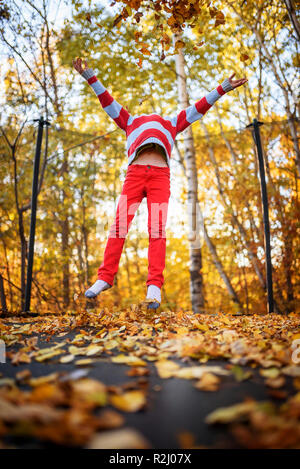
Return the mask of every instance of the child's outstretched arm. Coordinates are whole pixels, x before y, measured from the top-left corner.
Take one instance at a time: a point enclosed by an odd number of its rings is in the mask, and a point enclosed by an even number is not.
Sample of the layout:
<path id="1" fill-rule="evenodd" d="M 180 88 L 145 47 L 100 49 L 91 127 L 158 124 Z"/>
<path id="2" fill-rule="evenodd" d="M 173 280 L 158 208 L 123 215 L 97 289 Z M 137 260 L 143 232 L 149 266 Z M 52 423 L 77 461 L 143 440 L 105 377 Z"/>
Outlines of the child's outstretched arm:
<path id="1" fill-rule="evenodd" d="M 97 78 L 95 73 L 93 69 L 89 68 L 86 59 L 85 62 L 85 68 L 82 67 L 82 61 L 79 57 L 75 60 L 73 60 L 73 65 L 76 70 L 86 79 L 89 84 L 93 89 L 99 100 L 101 105 L 106 113 L 109 115 L 122 130 L 126 131 L 127 123 L 130 116 L 129 112 L 113 98 L 107 90 Z"/>
<path id="2" fill-rule="evenodd" d="M 237 80 L 233 80 L 234 73 L 229 79 L 227 78 L 219 85 L 213 90 L 199 100 L 194 104 L 183 110 L 179 112 L 177 116 L 176 125 L 176 134 L 182 131 L 195 121 L 202 118 L 205 114 L 219 98 L 228 92 L 245 83 L 248 79 L 244 78 Z"/>

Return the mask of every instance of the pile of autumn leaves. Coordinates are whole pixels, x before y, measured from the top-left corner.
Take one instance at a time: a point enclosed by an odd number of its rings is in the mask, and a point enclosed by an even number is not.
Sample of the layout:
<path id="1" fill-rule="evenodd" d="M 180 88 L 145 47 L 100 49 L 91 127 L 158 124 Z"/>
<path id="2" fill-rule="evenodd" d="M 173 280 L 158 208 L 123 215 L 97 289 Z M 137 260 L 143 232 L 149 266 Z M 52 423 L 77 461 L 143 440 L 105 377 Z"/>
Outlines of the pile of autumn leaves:
<path id="1" fill-rule="evenodd" d="M 222 377 L 231 376 L 237 381 L 249 380 L 257 372 L 262 376 L 272 400 L 261 402 L 249 399 L 226 408 L 217 409 L 206 417 L 206 423 L 227 425 L 238 446 L 250 448 L 300 448 L 300 367 L 292 359 L 292 344 L 300 338 L 300 315 L 280 316 L 276 315 L 262 316 L 197 315 L 164 311 L 154 316 L 133 305 L 130 311 L 105 310 L 59 317 L 44 317 L 33 319 L 6 320 L 0 323 L 0 338 L 6 343 L 8 360 L 16 366 L 15 379 L 6 378 L 4 372 L 0 378 L 0 436 L 5 447 L 9 437 L 23 436 L 61 445 L 100 448 L 147 448 L 152 446 L 144 436 L 131 428 L 126 427 L 126 413 L 150 410 L 148 405 L 151 393 L 160 391 L 160 386 L 149 387 L 149 374 L 155 372 L 163 379 L 177 378 L 191 380 L 196 389 L 203 392 L 217 392 L 222 390 Z M 127 375 L 135 379 L 118 386 L 109 385 L 88 377 L 91 367 L 101 366 L 101 361 L 128 364 Z M 33 377 L 29 367 L 32 361 L 57 364 L 56 372 L 46 376 Z M 203 447 L 198 435 L 178 435 L 181 447 Z M 60 371 L 59 363 L 74 365 L 71 373 Z M 212 359 L 223 360 L 224 365 L 216 367 Z M 46 341 L 51 339 L 51 346 L 44 346 Z M 21 364 L 25 365 L 21 371 L 16 367 Z M 286 390 L 292 385 L 293 393 Z M 70 330 L 75 332 L 70 339 Z M 154 368 L 149 366 L 152 361 Z"/>

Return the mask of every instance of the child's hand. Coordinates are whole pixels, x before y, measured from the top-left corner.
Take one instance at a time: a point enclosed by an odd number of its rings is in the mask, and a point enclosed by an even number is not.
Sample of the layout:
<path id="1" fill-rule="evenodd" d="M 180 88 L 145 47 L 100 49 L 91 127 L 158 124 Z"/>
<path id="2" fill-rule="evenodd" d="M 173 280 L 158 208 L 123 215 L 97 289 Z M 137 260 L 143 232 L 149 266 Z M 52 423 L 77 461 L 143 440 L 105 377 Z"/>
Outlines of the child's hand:
<path id="1" fill-rule="evenodd" d="M 248 79 L 246 78 L 242 78 L 238 80 L 234 80 L 232 79 L 235 74 L 234 72 L 229 79 L 229 81 L 230 83 L 233 88 L 236 88 L 242 85 L 248 81 Z"/>
<path id="2" fill-rule="evenodd" d="M 88 65 L 86 60 L 84 61 L 85 67 L 84 69 L 82 66 L 82 59 L 80 58 L 75 58 L 77 59 L 73 60 L 73 65 L 76 70 L 81 74 L 82 74 L 84 70 L 88 68 Z"/>

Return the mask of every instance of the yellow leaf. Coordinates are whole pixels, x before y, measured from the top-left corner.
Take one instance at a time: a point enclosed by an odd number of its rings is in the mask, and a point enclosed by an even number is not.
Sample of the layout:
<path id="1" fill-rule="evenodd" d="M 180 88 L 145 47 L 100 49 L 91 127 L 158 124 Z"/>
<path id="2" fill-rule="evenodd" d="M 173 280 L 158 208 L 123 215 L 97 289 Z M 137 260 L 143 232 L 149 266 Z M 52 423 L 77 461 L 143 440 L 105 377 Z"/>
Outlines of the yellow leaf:
<path id="1" fill-rule="evenodd" d="M 279 369 L 275 368 L 269 368 L 267 369 L 260 369 L 260 375 L 266 378 L 270 378 L 272 379 L 276 378 L 280 375 L 281 371 Z"/>
<path id="2" fill-rule="evenodd" d="M 147 364 L 145 361 L 133 355 L 128 355 L 120 354 L 120 355 L 113 357 L 112 357 L 111 361 L 115 363 L 121 363 L 126 364 L 132 366 L 146 366 Z"/>
<path id="3" fill-rule="evenodd" d="M 107 397 L 106 386 L 101 382 L 90 378 L 82 379 L 72 382 L 72 390 L 74 394 L 75 400 L 80 400 L 92 404 L 99 406 L 105 406 L 107 403 Z"/>
<path id="4" fill-rule="evenodd" d="M 39 385 L 51 382 L 56 380 L 58 376 L 58 373 L 51 373 L 51 374 L 44 376 L 43 376 L 36 378 L 31 378 L 29 381 L 29 385 L 33 387 L 35 386 L 39 386 Z"/>
<path id="5" fill-rule="evenodd" d="M 146 404 L 146 400 L 144 392 L 138 390 L 130 391 L 125 393 L 121 395 L 113 395 L 109 398 L 112 405 L 120 410 L 127 412 L 135 412 L 143 408 Z"/>
<path id="6" fill-rule="evenodd" d="M 86 356 L 91 356 L 100 354 L 103 350 L 103 347 L 92 344 L 93 345 L 89 345 L 86 350 Z"/>
<path id="7" fill-rule="evenodd" d="M 178 364 L 170 360 L 161 360 L 155 363 L 159 376 L 164 379 L 169 378 L 173 376 L 175 371 L 179 369 L 180 367 Z"/>
<path id="8" fill-rule="evenodd" d="M 69 346 L 68 348 L 69 354 L 76 356 L 77 355 L 85 355 L 86 349 L 85 347 L 79 347 L 73 346 Z"/>
<path id="9" fill-rule="evenodd" d="M 93 361 L 92 359 L 80 359 L 82 360 L 77 360 L 75 363 L 76 365 L 81 366 L 85 366 L 90 364 L 94 362 Z"/>
<path id="10" fill-rule="evenodd" d="M 35 357 L 36 361 L 41 362 L 42 362 L 61 354 L 64 353 L 64 350 L 61 350 L 57 349 L 59 350 L 54 350 L 48 353 L 42 354 L 44 355 L 37 356 Z"/>
<path id="11" fill-rule="evenodd" d="M 73 356 L 75 355 L 69 354 L 67 355 L 66 355 L 60 358 L 60 363 L 69 363 L 73 361 L 75 357 Z"/>
<path id="12" fill-rule="evenodd" d="M 209 327 L 207 325 L 203 324 L 199 324 L 195 326 L 200 330 L 204 331 L 208 331 L 209 329 Z"/>
<path id="13" fill-rule="evenodd" d="M 245 415 L 254 410 L 256 406 L 256 402 L 247 402 L 227 407 L 217 409 L 211 413 L 205 418 L 205 422 L 208 424 L 222 423 L 224 424 L 232 422 L 237 420 L 244 415 Z"/>

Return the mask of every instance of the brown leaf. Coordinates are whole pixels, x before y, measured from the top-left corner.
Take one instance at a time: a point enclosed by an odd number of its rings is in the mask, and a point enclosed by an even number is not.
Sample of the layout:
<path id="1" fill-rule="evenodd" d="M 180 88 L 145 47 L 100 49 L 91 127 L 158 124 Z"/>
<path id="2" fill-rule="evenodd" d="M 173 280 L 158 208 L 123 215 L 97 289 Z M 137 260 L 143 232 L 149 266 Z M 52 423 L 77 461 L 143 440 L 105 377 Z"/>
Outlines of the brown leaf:
<path id="1" fill-rule="evenodd" d="M 129 376 L 146 376 L 150 374 L 149 369 L 142 367 L 133 367 L 125 373 Z"/>
<path id="2" fill-rule="evenodd" d="M 213 373 L 204 373 L 200 380 L 195 384 L 195 387 L 200 390 L 207 391 L 217 391 L 219 387 L 220 381 L 220 380 L 217 376 L 212 374 Z"/>

